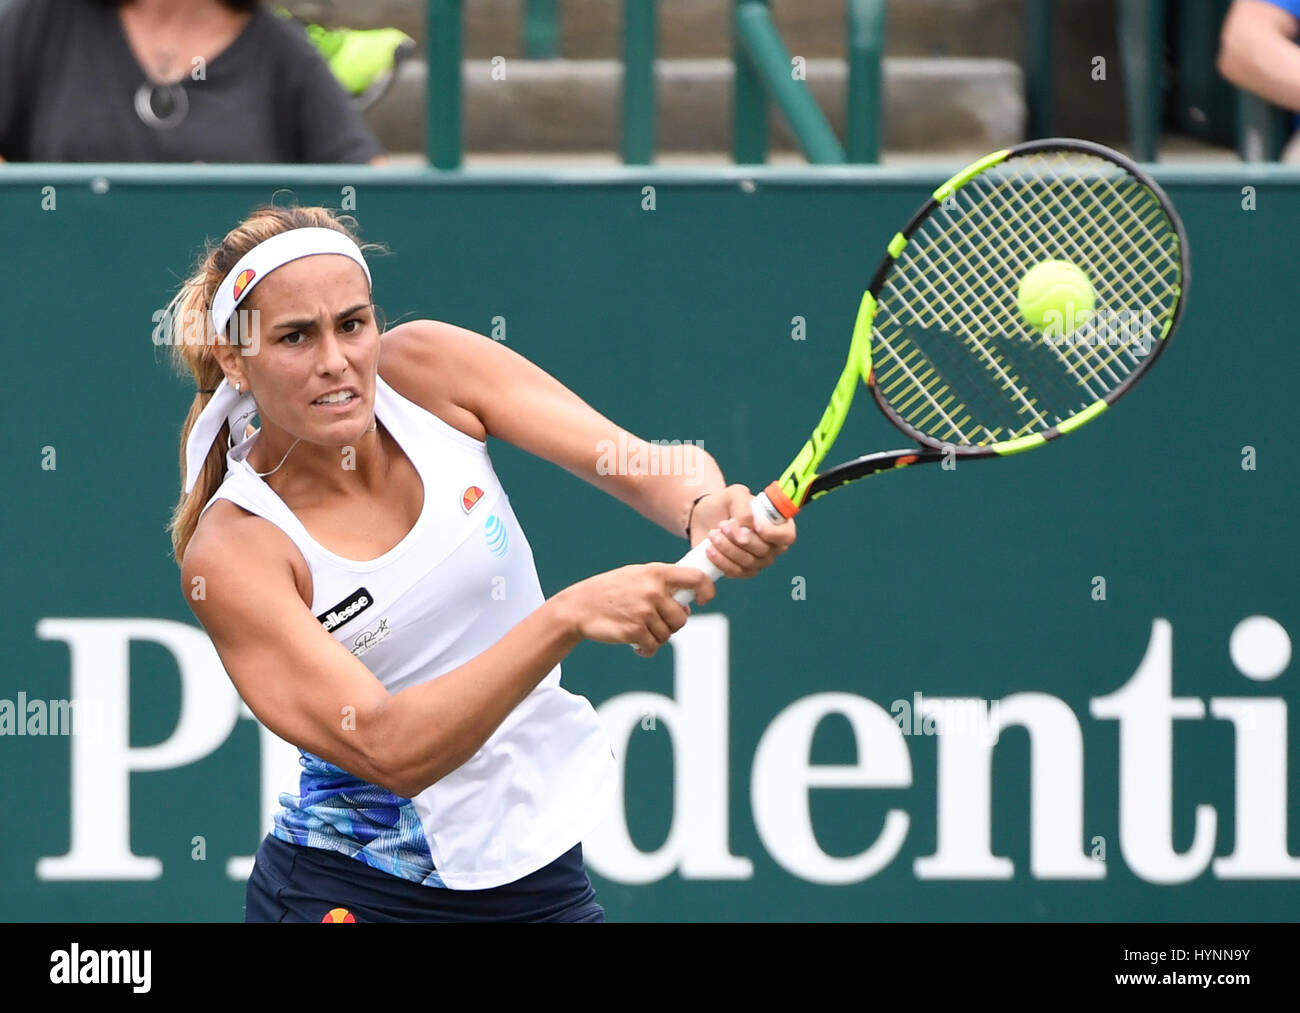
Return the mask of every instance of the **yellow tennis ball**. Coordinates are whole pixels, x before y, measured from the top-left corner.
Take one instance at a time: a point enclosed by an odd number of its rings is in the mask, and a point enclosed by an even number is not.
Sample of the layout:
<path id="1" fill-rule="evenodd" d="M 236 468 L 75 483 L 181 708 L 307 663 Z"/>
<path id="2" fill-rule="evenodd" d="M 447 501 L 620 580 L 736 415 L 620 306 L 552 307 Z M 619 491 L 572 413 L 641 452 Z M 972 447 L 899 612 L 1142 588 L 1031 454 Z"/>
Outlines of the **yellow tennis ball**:
<path id="1" fill-rule="evenodd" d="M 1064 260 L 1048 260 L 1038 264 L 1026 273 L 1019 284 L 1018 305 L 1021 315 L 1030 326 L 1038 330 L 1052 328 L 1062 333 L 1072 331 L 1090 317 L 1095 306 L 1095 293 L 1087 275 L 1074 263 Z"/>

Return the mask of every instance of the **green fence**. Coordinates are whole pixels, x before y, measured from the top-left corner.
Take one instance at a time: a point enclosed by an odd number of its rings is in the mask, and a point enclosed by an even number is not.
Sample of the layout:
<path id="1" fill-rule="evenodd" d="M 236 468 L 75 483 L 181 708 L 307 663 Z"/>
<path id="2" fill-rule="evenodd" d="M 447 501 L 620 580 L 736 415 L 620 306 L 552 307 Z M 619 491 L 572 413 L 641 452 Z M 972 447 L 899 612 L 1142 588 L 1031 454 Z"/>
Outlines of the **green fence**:
<path id="1" fill-rule="evenodd" d="M 1300 630 L 1295 510 L 1300 484 L 1289 439 L 1300 350 L 1292 334 L 1290 223 L 1300 214 L 1300 177 L 1245 167 L 1226 175 L 1167 171 L 1162 176 L 1188 224 L 1195 276 L 1187 320 L 1152 377 L 1104 419 L 1038 454 L 886 476 L 808 507 L 796 546 L 758 580 L 727 583 L 670 648 L 647 662 L 623 647 L 584 644 L 564 663 L 565 684 L 597 703 L 626 766 L 626 805 L 586 849 L 601 900 L 614 920 L 1293 920 L 1300 896 L 1294 765 L 1287 767 L 1298 681 L 1286 631 Z M 184 603 L 164 528 L 177 488 L 177 431 L 191 398 L 152 339 L 153 322 L 205 236 L 217 236 L 284 186 L 302 201 L 354 207 L 366 237 L 388 243 L 392 255 L 373 260 L 377 298 L 393 322 L 430 315 L 501 337 L 642 438 L 701 441 L 733 479 L 757 487 L 775 477 L 815 423 L 840 365 L 862 287 L 894 230 L 941 176 L 846 168 L 809 176 L 765 170 L 698 175 L 622 170 L 599 175 L 450 176 L 365 169 L 178 169 L 20 166 L 0 174 L 1 258 L 11 332 L 5 372 L 2 631 L 10 657 L 0 676 L 0 702 L 77 700 L 108 723 L 108 739 L 4 733 L 0 801 L 14 828 L 0 843 L 6 919 L 240 920 L 242 880 L 278 791 L 295 789 L 293 762 L 246 717 Z M 546 592 L 625 562 L 677 558 L 685 544 L 555 467 L 494 441 L 490 451 L 531 543 Z M 974 697 L 999 733 L 996 747 L 936 731 L 926 713 Z M 850 419 L 840 446 L 879 450 L 899 438 L 868 409 Z"/>
<path id="2" fill-rule="evenodd" d="M 1172 6 L 1164 0 L 1116 0 L 1113 12 L 1123 74 L 1129 151 L 1140 161 L 1155 162 L 1167 117 L 1181 132 L 1219 145 L 1234 146 L 1246 161 L 1275 161 L 1294 128 L 1293 116 L 1261 99 L 1233 88 L 1215 70 L 1219 31 L 1231 0 Z M 774 103 L 782 112 L 810 164 L 873 163 L 880 159 L 884 102 L 883 77 L 887 0 L 845 0 L 845 29 L 848 82 L 845 139 L 838 139 L 802 77 L 792 71 L 791 57 L 770 13 L 770 0 L 735 0 L 732 31 L 735 72 L 732 151 L 736 164 L 762 164 L 768 152 L 768 105 Z M 434 167 L 453 170 L 461 165 L 462 102 L 460 73 L 463 0 L 429 0 L 428 157 Z M 622 0 L 624 80 L 622 103 L 622 157 L 625 164 L 650 164 L 656 144 L 656 25 L 661 6 L 654 0 Z M 1056 135 L 1055 65 L 1067 49 L 1058 38 L 1060 14 L 1054 0 L 1023 0 L 1024 68 L 1029 138 Z M 526 0 L 521 21 L 523 51 L 532 60 L 559 56 L 555 0 Z"/>
<path id="3" fill-rule="evenodd" d="M 767 159 L 767 105 L 773 101 L 784 114 L 810 163 L 875 162 L 879 159 L 883 102 L 882 63 L 884 48 L 886 0 L 847 0 L 845 8 L 848 67 L 847 138 L 842 146 L 793 62 L 769 11 L 769 0 L 735 0 L 733 30 L 735 74 L 733 152 L 737 163 L 762 163 Z M 431 165 L 441 169 L 459 169 L 462 157 L 462 101 L 460 76 L 463 0 L 428 0 L 429 61 L 427 154 Z M 649 164 L 654 160 L 656 131 L 656 95 L 655 68 L 658 6 L 657 0 L 622 0 L 623 34 L 622 157 L 624 164 Z M 529 59 L 551 59 L 559 56 L 556 3 L 552 0 L 526 0 L 522 21 L 523 50 Z"/>

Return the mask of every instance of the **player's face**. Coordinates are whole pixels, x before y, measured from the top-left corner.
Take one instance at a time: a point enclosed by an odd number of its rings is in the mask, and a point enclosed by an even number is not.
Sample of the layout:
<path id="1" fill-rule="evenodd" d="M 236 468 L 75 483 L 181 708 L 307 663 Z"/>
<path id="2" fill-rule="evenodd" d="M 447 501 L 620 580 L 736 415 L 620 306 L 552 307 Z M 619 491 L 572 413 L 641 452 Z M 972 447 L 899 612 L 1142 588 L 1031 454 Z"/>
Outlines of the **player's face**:
<path id="1" fill-rule="evenodd" d="M 263 420 L 309 442 L 333 446 L 349 445 L 360 439 L 374 418 L 375 388 L 381 339 L 364 272 L 347 256 L 328 254 L 302 258 L 277 268 L 250 293 L 241 309 L 257 309 L 258 339 L 255 354 L 239 356 Z"/>

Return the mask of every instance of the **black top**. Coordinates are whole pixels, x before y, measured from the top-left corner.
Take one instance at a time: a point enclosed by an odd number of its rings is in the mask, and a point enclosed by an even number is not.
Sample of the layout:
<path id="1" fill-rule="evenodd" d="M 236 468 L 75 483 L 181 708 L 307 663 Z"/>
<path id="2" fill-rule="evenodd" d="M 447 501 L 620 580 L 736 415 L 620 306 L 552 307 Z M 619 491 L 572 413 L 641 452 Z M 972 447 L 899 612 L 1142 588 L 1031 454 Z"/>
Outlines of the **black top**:
<path id="1" fill-rule="evenodd" d="M 259 7 L 229 46 L 204 66 L 201 81 L 190 72 L 174 87 L 153 87 L 131 50 L 115 8 L 88 0 L 14 0 L 0 7 L 0 156 L 10 161 L 87 162 L 364 163 L 384 151 L 300 26 Z"/>

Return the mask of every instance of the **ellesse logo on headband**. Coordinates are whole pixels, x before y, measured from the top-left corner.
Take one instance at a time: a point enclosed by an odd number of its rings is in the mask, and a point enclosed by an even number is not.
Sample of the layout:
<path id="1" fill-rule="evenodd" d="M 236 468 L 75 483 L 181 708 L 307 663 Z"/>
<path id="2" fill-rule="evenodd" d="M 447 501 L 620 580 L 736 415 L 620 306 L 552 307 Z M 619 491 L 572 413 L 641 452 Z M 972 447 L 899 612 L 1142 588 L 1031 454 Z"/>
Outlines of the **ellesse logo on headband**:
<path id="1" fill-rule="evenodd" d="M 244 269 L 236 279 L 233 288 L 233 299 L 237 302 L 244 291 L 256 275 L 255 271 L 251 269 Z"/>
<path id="2" fill-rule="evenodd" d="M 374 602 L 373 596 L 364 587 L 358 589 L 337 605 L 316 617 L 320 621 L 327 632 L 332 632 L 349 622 L 372 606 Z"/>

